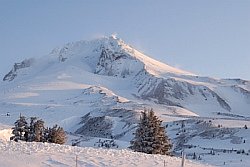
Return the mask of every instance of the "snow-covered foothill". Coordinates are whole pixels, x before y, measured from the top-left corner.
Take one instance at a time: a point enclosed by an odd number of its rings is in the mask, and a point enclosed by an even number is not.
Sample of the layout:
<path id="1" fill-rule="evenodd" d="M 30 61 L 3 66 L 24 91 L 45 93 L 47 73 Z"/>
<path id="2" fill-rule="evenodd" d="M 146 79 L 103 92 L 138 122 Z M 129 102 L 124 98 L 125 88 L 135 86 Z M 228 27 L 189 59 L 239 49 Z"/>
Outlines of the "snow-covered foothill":
<path id="1" fill-rule="evenodd" d="M 132 167 L 142 167 L 163 166 L 165 160 L 165 165 L 173 167 L 179 167 L 181 163 L 181 159 L 174 157 L 158 155 L 152 155 L 134 152 L 130 150 L 124 149 L 120 150 L 108 149 L 85 147 L 77 147 L 65 145 L 61 145 L 45 143 L 33 142 L 22 142 L 6 141 L 5 136 L 7 129 L 2 129 L 0 132 L 0 166 L 3 167 L 45 167 L 50 166 L 52 167 L 75 166 L 77 162 L 77 167 L 105 167 L 103 166 L 114 167 L 122 166 L 125 167 L 129 166 Z M 190 167 L 202 167 L 209 166 L 187 160 L 185 166 Z"/>

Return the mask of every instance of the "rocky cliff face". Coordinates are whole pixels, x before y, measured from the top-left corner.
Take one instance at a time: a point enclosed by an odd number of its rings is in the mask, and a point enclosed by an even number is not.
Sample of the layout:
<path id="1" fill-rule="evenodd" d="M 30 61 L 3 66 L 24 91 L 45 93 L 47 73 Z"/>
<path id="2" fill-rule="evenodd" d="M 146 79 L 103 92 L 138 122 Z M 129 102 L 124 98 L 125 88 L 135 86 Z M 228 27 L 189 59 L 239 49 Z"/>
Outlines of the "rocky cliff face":
<path id="1" fill-rule="evenodd" d="M 30 67 L 34 61 L 34 59 L 27 59 L 25 60 L 20 63 L 15 63 L 12 69 L 9 73 L 4 76 L 3 81 L 10 81 L 14 80 L 18 73 L 18 71 L 22 70 L 22 69 Z"/>
<path id="2" fill-rule="evenodd" d="M 191 83 L 187 81 L 179 80 L 175 78 L 170 77 L 168 78 L 161 78 L 151 75 L 145 71 L 141 71 L 136 77 L 138 92 L 139 93 L 141 98 L 149 100 L 154 98 L 157 103 L 162 104 L 173 106 L 185 107 L 185 102 L 187 99 L 191 99 L 195 100 L 195 98 L 199 97 L 199 99 L 205 103 L 207 102 L 205 101 L 212 101 L 218 104 L 224 109 L 227 111 L 231 111 L 231 108 L 229 104 L 217 93 L 208 87 L 204 85 L 199 85 Z"/>
<path id="3" fill-rule="evenodd" d="M 111 50 L 107 48 L 102 48 L 99 60 L 96 67 L 95 72 L 96 74 L 103 75 L 114 76 L 118 77 L 122 77 L 124 78 L 128 76 L 132 76 L 138 73 L 144 67 L 142 63 L 138 60 L 127 53 L 122 51 L 118 52 Z"/>

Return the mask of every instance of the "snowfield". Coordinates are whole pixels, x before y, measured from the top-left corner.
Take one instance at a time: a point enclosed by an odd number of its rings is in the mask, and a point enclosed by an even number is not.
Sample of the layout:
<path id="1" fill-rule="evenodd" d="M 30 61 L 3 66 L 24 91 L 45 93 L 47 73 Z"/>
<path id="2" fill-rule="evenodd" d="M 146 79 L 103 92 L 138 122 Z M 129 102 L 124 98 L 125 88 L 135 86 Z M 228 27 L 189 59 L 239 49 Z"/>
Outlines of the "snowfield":
<path id="1" fill-rule="evenodd" d="M 10 135 L 11 129 L 2 129 L 0 132 L 0 166 L 3 167 L 68 167 L 72 167 L 76 165 L 76 155 L 77 157 L 77 163 L 78 167 L 152 167 L 163 166 L 165 160 L 165 165 L 173 167 L 179 167 L 181 163 L 181 159 L 179 158 L 159 155 L 152 155 L 141 153 L 132 152 L 132 151 L 124 149 L 119 150 L 85 147 L 76 147 L 65 145 L 61 145 L 45 143 L 40 143 L 32 142 L 32 143 L 8 141 Z M 190 161 L 186 161 L 186 167 L 203 167 L 208 166 Z"/>

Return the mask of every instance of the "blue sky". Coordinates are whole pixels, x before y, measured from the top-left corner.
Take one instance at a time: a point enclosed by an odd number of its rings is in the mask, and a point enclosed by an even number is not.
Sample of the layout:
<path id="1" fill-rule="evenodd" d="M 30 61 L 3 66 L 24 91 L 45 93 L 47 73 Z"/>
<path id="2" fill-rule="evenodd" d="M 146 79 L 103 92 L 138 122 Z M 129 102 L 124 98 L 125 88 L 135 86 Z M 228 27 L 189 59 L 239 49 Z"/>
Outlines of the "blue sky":
<path id="1" fill-rule="evenodd" d="M 200 75 L 224 78 L 241 78 L 250 80 L 250 0 L 159 0 L 155 1 L 151 0 L 55 0 L 44 0 L 40 1 L 32 0 L 0 0 L 0 75 L 2 76 L 10 70 L 15 62 L 19 62 L 26 58 L 46 55 L 54 48 L 63 44 L 84 39 L 89 39 L 104 35 L 109 35 L 116 32 L 120 38 L 152 57 L 168 64 Z"/>

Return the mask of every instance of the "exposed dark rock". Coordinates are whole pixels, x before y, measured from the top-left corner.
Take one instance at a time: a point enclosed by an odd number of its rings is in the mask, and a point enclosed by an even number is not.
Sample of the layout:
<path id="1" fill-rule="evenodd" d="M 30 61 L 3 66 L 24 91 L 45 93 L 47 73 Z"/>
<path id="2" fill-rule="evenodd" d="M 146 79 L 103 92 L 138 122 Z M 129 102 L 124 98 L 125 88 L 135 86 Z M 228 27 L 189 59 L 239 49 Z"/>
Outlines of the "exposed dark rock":
<path id="1" fill-rule="evenodd" d="M 110 49 L 102 47 L 101 54 L 94 73 L 102 75 L 115 76 L 125 78 L 130 75 L 136 73 L 136 71 L 134 71 L 127 66 L 125 62 L 129 60 L 130 63 L 136 63 L 137 67 L 139 65 L 141 65 L 143 69 L 143 67 L 142 63 L 140 64 L 138 60 L 129 54 L 122 51 L 118 52 L 116 52 Z"/>
<path id="2" fill-rule="evenodd" d="M 18 70 L 30 67 L 32 64 L 34 60 L 32 59 L 26 59 L 20 63 L 15 63 L 12 70 L 7 74 L 4 76 L 3 81 L 11 81 L 15 79 L 17 75 L 18 71 Z"/>
<path id="3" fill-rule="evenodd" d="M 91 117 L 85 116 L 82 122 L 85 122 L 83 126 L 81 128 L 77 129 L 75 133 L 78 134 L 95 137 L 111 138 L 112 134 L 112 129 L 111 131 L 112 125 L 112 121 L 108 119 L 104 116 L 98 117 Z"/>
<path id="4" fill-rule="evenodd" d="M 241 93 L 248 98 L 250 98 L 250 91 L 243 88 L 239 86 L 235 85 L 230 87 L 235 91 L 239 93 Z"/>
<path id="5" fill-rule="evenodd" d="M 223 108 L 228 111 L 231 111 L 231 108 L 229 104 L 215 92 L 208 87 L 201 85 L 195 85 L 191 83 L 185 81 L 177 80 L 171 77 L 166 79 L 161 78 L 157 78 L 156 76 L 149 74 L 146 70 L 142 70 L 141 72 L 137 74 L 135 79 L 137 83 L 138 93 L 139 93 L 141 98 L 149 100 L 152 99 L 158 100 L 156 102 L 160 104 L 165 104 L 171 106 L 176 106 L 183 107 L 182 102 L 182 100 L 189 99 L 187 98 L 192 98 L 192 96 L 200 96 L 204 97 L 204 101 L 209 99 L 217 101 L 219 105 Z M 247 93 L 246 91 L 243 92 Z"/>

